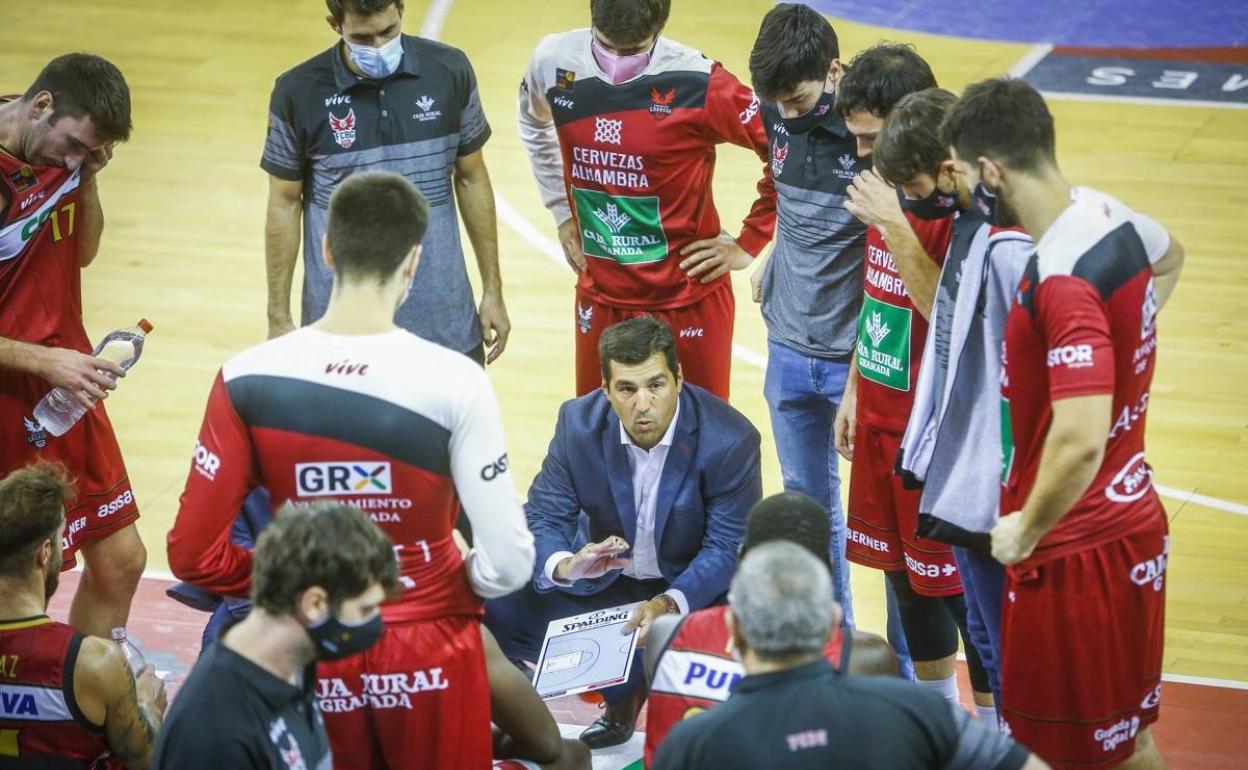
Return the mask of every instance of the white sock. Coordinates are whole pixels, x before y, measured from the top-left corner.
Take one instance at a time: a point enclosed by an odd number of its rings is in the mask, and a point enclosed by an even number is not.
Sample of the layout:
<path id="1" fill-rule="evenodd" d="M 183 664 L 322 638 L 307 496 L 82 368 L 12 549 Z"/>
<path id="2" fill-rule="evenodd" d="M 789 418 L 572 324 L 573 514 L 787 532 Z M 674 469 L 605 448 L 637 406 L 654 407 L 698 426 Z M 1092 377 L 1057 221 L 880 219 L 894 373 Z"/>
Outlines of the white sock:
<path id="1" fill-rule="evenodd" d="M 998 711 L 995 706 L 985 706 L 976 704 L 976 717 L 994 730 L 1000 730 Z"/>
<path id="2" fill-rule="evenodd" d="M 935 690 L 947 701 L 954 703 L 959 703 L 959 693 L 956 675 L 951 675 L 947 678 L 931 680 L 915 679 L 919 684 L 925 687 Z"/>

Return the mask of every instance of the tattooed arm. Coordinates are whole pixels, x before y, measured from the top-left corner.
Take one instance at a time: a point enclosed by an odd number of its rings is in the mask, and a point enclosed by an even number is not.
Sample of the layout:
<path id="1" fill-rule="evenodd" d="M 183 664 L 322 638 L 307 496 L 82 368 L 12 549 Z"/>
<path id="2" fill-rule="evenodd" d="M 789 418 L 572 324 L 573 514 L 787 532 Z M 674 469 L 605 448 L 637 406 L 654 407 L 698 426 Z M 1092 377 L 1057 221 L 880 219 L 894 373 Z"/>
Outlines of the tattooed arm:
<path id="1" fill-rule="evenodd" d="M 140 671 L 136 681 L 119 647 L 109 641 L 96 637 L 85 637 L 75 667 L 75 697 L 83 714 L 93 723 L 103 727 L 113 754 L 123 762 L 128 770 L 147 770 L 151 761 L 158 733 L 167 705 L 163 683 L 156 677 L 151 664 Z"/>

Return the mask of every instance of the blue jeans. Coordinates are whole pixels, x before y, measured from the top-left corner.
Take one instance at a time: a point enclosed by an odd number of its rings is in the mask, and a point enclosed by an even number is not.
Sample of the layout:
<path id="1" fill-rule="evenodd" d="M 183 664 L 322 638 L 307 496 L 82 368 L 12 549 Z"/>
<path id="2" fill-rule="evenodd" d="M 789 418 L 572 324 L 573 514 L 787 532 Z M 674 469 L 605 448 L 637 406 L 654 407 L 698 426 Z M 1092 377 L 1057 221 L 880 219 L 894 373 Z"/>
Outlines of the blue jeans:
<path id="1" fill-rule="evenodd" d="M 831 527 L 830 561 L 833 581 L 834 597 L 843 607 L 845 625 L 853 626 L 852 597 L 848 563 L 845 556 L 847 532 L 840 499 L 839 458 L 834 446 L 833 425 L 838 404 L 842 398 L 848 372 L 848 364 L 805 355 L 769 339 L 764 391 L 769 408 L 773 433 L 781 467 L 784 490 L 807 494 L 829 512 Z"/>
<path id="2" fill-rule="evenodd" d="M 954 546 L 953 551 L 961 576 L 967 606 L 968 632 L 988 674 L 989 682 L 996 704 L 1000 705 L 1000 636 L 1005 574 L 1005 567 L 987 554 L 975 550 Z"/>
<path id="3" fill-rule="evenodd" d="M 849 365 L 829 359 L 808 356 L 773 340 L 769 340 L 764 392 L 768 404 L 785 490 L 804 493 L 820 503 L 829 513 L 831 525 L 830 559 L 835 597 L 844 609 L 845 626 L 853 626 L 852 597 L 848 562 L 845 556 L 847 531 L 840 496 L 839 457 L 835 450 L 833 427 L 837 408 L 843 396 Z M 886 586 L 888 612 L 887 637 L 899 657 L 903 676 L 913 679 L 913 671 L 893 594 Z"/>

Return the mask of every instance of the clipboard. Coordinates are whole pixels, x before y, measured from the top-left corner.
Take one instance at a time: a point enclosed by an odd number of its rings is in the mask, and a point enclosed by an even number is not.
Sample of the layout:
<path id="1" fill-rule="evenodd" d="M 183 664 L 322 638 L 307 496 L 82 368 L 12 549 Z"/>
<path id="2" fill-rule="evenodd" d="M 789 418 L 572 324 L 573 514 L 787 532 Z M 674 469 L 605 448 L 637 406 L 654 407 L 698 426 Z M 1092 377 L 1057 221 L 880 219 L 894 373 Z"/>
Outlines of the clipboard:
<path id="1" fill-rule="evenodd" d="M 548 625 L 533 682 L 539 696 L 546 699 L 596 690 L 628 682 L 640 628 L 627 635 L 620 632 L 641 601 L 551 621 Z"/>

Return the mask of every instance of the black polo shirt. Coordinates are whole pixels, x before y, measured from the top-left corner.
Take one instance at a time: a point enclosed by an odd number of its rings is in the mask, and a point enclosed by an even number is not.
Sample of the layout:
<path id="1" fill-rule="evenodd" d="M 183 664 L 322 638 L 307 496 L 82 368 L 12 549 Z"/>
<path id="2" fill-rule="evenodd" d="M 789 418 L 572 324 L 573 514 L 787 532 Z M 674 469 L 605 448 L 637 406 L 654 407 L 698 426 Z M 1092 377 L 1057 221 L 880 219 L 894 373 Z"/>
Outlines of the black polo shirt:
<path id="1" fill-rule="evenodd" d="M 777 192 L 777 220 L 774 244 L 762 278 L 762 311 L 770 339 L 808 356 L 848 361 L 856 340 L 863 287 L 863 261 L 866 227 L 845 208 L 848 187 L 856 175 L 871 168 L 870 158 L 858 158 L 856 140 L 833 109 L 807 131 L 795 134 L 786 129 L 776 105 L 764 102 L 760 107 L 770 146 L 772 173 Z"/>
<path id="2" fill-rule="evenodd" d="M 481 334 L 464 260 L 451 179 L 457 158 L 480 151 L 492 133 L 480 101 L 474 72 L 463 51 L 438 42 L 403 34 L 403 56 L 396 72 L 380 80 L 357 76 L 345 64 L 341 42 L 278 77 L 270 101 L 267 137 L 260 166 L 277 178 L 303 182 L 303 248 L 305 272 L 302 320 L 305 325 L 318 319 L 327 308 L 333 273 L 323 262 L 320 245 L 326 228 L 329 198 L 338 183 L 355 172 L 385 170 L 403 175 L 417 186 L 429 201 L 430 217 L 417 277 L 409 299 L 400 307 L 395 320 L 402 328 L 462 353 L 481 345 Z"/>
<path id="3" fill-rule="evenodd" d="M 329 742 L 320 714 L 314 704 L 315 668 L 310 666 L 303 674 L 304 687 L 293 686 L 218 642 L 203 653 L 176 697 L 161 728 L 152 766 L 153 770 L 292 770 L 330 770 L 332 763 Z"/>
<path id="4" fill-rule="evenodd" d="M 1017 770 L 1028 760 L 1027 750 L 972 718 L 959 706 L 947 703 L 939 694 L 896 678 L 839 676 L 825 659 L 820 660 L 779 672 L 748 676 L 740 681 L 727 701 L 678 725 L 659 748 L 653 770 L 760 768 L 792 770 L 844 767 L 859 770 Z"/>

